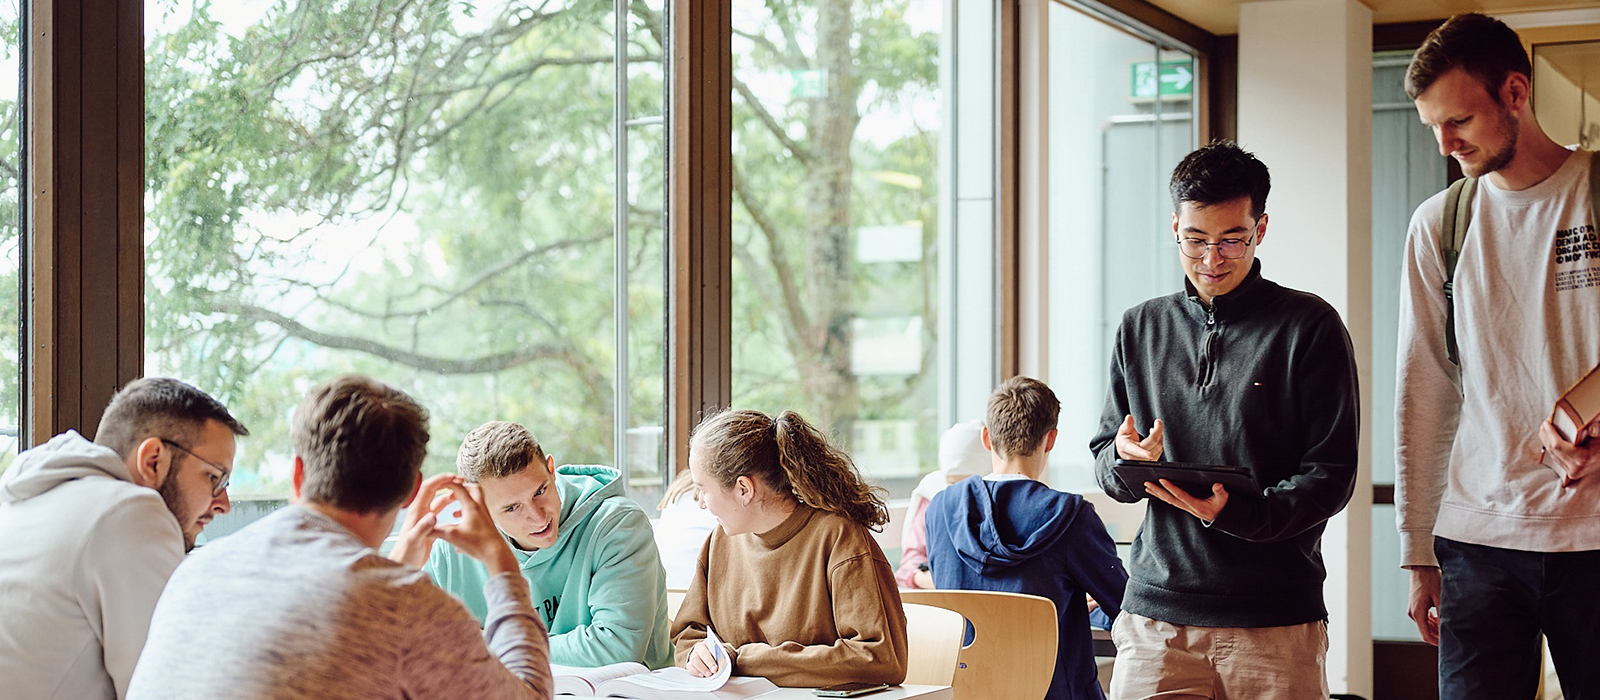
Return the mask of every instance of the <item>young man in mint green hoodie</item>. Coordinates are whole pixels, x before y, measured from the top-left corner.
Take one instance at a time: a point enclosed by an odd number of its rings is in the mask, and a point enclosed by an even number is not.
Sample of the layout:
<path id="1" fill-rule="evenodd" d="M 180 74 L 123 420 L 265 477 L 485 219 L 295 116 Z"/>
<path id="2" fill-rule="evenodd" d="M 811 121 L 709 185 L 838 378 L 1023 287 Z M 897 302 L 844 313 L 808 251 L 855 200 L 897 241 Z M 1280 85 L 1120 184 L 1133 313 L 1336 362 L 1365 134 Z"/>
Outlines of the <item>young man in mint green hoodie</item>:
<path id="1" fill-rule="evenodd" d="M 560 665 L 590 667 L 633 660 L 654 669 L 672 665 L 664 574 L 647 514 L 624 494 L 619 470 L 610 467 L 567 465 L 558 468 L 527 429 L 515 423 L 497 421 L 484 424 L 468 434 L 458 454 L 457 469 L 470 484 L 476 484 L 498 529 L 507 538 L 530 586 L 533 602 L 550 632 L 550 662 Z M 481 622 L 487 607 L 482 593 L 487 574 L 482 564 L 437 540 L 424 569 L 441 588 L 458 596 Z"/>

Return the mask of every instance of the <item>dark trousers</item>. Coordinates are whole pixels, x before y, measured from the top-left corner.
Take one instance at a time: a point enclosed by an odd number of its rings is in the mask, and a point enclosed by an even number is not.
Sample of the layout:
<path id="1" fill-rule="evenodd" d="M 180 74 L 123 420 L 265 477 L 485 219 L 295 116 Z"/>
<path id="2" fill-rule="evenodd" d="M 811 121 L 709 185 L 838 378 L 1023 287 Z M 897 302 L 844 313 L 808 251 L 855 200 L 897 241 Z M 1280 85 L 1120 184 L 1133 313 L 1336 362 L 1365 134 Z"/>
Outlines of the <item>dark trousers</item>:
<path id="1" fill-rule="evenodd" d="M 1544 553 L 1513 550 L 1463 543 L 1435 537 L 1435 550 L 1442 572 L 1439 672 L 1441 700 L 1522 700 L 1534 697 L 1540 665 L 1539 634 L 1545 635 L 1566 700 L 1600 700 L 1600 551 Z"/>

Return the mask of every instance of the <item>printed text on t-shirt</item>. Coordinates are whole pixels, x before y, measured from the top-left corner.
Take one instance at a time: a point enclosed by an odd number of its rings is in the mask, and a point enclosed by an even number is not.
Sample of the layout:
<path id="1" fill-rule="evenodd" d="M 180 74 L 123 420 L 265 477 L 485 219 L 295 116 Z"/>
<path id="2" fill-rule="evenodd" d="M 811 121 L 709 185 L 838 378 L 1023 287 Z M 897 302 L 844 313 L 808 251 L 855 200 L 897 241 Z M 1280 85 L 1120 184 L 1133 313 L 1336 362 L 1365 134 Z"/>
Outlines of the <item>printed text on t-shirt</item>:
<path id="1" fill-rule="evenodd" d="M 1585 259 L 1600 259 L 1600 235 L 1591 223 L 1580 226 L 1556 231 L 1554 250 L 1554 262 L 1558 265 Z"/>

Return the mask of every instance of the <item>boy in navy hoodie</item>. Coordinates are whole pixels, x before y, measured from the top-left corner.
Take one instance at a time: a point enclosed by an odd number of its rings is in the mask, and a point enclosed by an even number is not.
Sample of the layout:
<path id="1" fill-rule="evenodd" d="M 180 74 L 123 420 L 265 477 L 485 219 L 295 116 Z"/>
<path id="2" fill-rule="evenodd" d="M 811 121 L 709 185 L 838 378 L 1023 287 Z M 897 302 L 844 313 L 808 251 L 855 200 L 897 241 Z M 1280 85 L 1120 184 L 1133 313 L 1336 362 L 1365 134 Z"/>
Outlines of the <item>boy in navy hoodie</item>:
<path id="1" fill-rule="evenodd" d="M 1025 593 L 1049 598 L 1057 605 L 1059 640 L 1056 666 L 1046 698 L 1050 700 L 1104 700 L 1096 678 L 1086 594 L 1093 596 L 1102 614 L 1114 618 L 1119 612 L 1127 574 L 1116 554 L 1114 543 L 1091 504 L 1078 495 L 1057 491 L 1037 481 L 1046 469 L 1048 454 L 1055 444 L 1059 402 L 1049 387 L 1034 379 L 1018 376 L 1004 382 L 990 398 L 982 441 L 990 453 L 993 473 L 984 477 L 969 477 L 936 495 L 926 511 L 930 568 L 937 588 Z"/>

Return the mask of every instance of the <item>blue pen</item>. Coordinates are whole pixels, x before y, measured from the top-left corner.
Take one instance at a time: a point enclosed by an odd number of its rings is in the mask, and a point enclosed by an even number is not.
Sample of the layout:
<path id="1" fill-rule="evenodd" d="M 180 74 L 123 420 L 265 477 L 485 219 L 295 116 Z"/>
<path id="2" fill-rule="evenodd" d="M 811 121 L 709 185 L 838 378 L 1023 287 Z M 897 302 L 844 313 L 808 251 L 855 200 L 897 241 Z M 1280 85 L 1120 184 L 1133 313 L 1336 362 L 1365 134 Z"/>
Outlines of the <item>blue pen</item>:
<path id="1" fill-rule="evenodd" d="M 715 674 L 720 668 L 724 652 L 721 646 L 720 640 L 715 633 L 708 628 L 706 641 L 713 647 L 713 659 L 717 665 L 717 669 L 712 669 Z"/>

